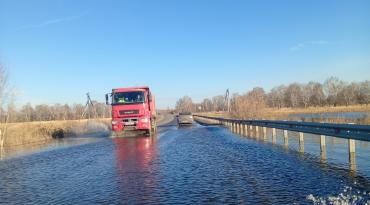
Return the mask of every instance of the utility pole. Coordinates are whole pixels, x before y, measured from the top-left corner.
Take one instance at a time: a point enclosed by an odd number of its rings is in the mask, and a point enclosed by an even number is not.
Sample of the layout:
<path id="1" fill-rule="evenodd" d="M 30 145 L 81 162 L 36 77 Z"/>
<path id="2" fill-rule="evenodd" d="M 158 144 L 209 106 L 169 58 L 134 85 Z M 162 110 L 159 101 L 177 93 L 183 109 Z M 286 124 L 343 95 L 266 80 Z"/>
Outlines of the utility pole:
<path id="1" fill-rule="evenodd" d="M 224 105 L 224 111 L 230 112 L 230 104 L 229 93 L 229 89 L 226 90 Z"/>
<path id="2" fill-rule="evenodd" d="M 82 118 L 84 118 L 87 112 L 88 116 L 88 119 L 92 118 L 91 117 L 91 108 L 94 113 L 94 117 L 95 117 L 96 112 L 94 108 L 94 105 L 90 97 L 90 94 L 88 93 L 86 93 L 87 99 L 87 101 L 85 105 L 84 111 L 82 115 Z"/>

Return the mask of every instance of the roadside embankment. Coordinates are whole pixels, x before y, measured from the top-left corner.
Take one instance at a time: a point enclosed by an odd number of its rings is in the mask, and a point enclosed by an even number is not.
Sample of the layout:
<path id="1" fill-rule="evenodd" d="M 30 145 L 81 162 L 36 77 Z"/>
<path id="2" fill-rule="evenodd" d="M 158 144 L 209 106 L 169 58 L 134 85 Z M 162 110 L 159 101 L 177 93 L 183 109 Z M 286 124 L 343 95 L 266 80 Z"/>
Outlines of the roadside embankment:
<path id="1" fill-rule="evenodd" d="M 170 123 L 175 119 L 173 114 L 164 113 L 164 114 L 157 115 L 157 126 L 160 126 L 165 125 Z"/>
<path id="2" fill-rule="evenodd" d="M 21 145 L 29 144 L 42 143 L 50 140 L 54 138 L 70 137 L 88 134 L 97 133 L 108 132 L 111 118 L 106 119 L 78 120 L 54 121 L 47 121 L 15 123 L 8 123 L 5 135 L 4 147 L 14 146 Z"/>
<path id="3" fill-rule="evenodd" d="M 198 123 L 202 125 L 219 125 L 220 123 L 216 120 L 208 119 L 195 116 L 194 115 L 194 120 Z"/>

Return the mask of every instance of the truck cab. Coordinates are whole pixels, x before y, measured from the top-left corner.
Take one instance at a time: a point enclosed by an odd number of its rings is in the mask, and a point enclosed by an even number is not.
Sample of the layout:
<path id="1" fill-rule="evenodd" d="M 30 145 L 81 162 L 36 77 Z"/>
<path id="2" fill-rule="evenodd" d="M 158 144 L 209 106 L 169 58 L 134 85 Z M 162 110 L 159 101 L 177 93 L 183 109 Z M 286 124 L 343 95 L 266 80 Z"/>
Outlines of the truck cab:
<path id="1" fill-rule="evenodd" d="M 120 132 L 128 130 L 144 131 L 148 134 L 156 131 L 156 118 L 155 101 L 154 97 L 151 93 L 149 87 L 133 87 L 129 88 L 120 88 L 112 89 L 112 93 L 106 95 L 106 103 L 109 104 L 109 96 L 110 94 L 112 109 L 112 131 L 116 132 Z"/>

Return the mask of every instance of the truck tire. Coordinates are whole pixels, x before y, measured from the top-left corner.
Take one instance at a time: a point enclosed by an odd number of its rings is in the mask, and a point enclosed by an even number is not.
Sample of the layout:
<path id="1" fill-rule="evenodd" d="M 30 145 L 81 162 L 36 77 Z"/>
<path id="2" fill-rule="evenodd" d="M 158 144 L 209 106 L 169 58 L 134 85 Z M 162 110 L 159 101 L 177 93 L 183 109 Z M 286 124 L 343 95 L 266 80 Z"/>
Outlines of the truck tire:
<path id="1" fill-rule="evenodd" d="M 154 118 L 152 125 L 153 133 L 157 133 L 157 124 L 155 119 Z"/>

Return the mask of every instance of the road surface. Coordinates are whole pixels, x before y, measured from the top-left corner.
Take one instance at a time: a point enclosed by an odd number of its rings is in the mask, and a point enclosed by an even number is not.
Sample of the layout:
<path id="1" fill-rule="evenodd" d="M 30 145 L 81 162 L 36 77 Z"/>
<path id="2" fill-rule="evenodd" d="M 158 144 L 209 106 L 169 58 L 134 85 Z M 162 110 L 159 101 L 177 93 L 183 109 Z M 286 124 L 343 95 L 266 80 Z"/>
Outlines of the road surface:
<path id="1" fill-rule="evenodd" d="M 276 145 L 241 137 L 233 134 L 223 127 L 197 125 L 186 127 L 178 127 L 172 117 L 172 122 L 161 125 L 157 136 L 150 137 L 122 138 L 90 137 L 74 139 L 82 143 L 67 143 L 31 154 L 7 159 L 0 161 L 0 203 L 10 204 L 151 204 L 307 204 L 351 200 L 364 205 L 370 198 L 368 178 L 350 175 L 348 170 L 327 164 L 322 164 L 316 156 L 302 155 L 295 151 Z"/>

